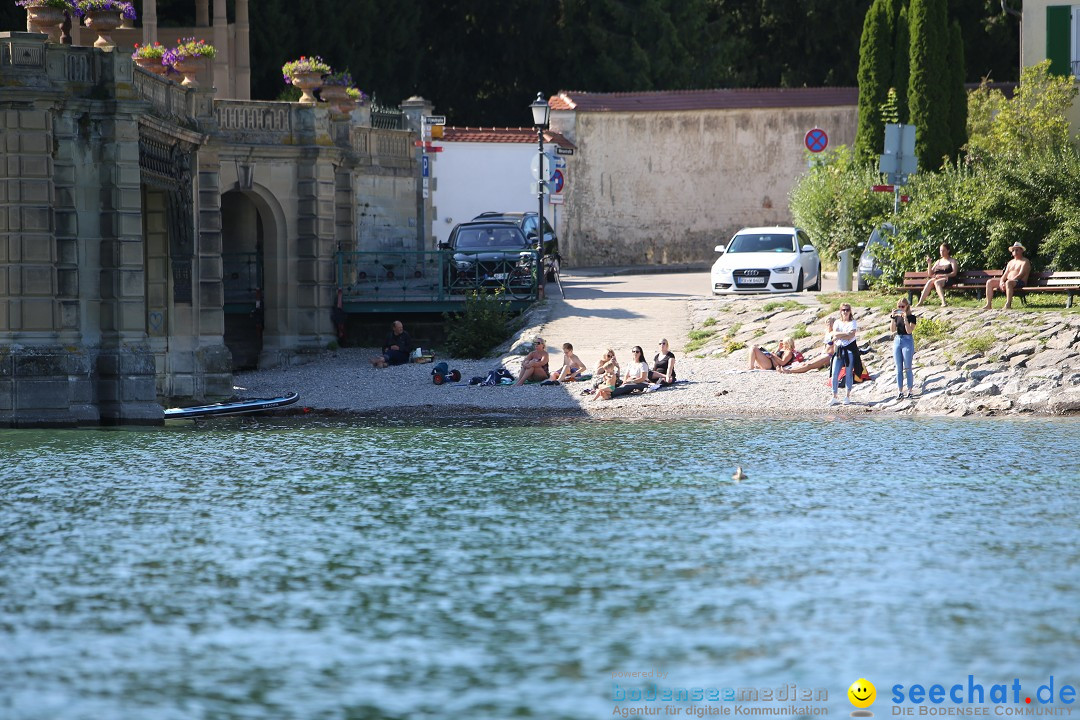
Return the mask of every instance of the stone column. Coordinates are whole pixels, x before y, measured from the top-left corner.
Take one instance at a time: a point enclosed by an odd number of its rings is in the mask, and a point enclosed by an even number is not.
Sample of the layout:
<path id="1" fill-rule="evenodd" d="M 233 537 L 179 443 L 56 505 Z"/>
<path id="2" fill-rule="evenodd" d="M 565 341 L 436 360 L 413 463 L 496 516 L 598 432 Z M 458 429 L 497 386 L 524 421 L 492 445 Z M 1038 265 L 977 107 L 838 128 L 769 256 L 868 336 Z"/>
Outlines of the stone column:
<path id="1" fill-rule="evenodd" d="M 236 64 L 234 98 L 247 100 L 251 98 L 250 91 L 250 56 L 248 0 L 236 0 L 235 13 L 235 60 Z"/>
<path id="2" fill-rule="evenodd" d="M 235 91 L 231 84 L 230 67 L 232 52 L 229 46 L 226 5 L 226 0 L 214 0 L 213 33 L 213 44 L 217 51 L 213 64 L 214 87 L 217 91 L 216 96 L 222 98 L 235 98 Z"/>
<path id="3" fill-rule="evenodd" d="M 425 199 L 422 179 L 417 178 L 416 186 L 417 218 L 417 229 L 416 250 L 422 251 L 433 249 L 431 221 L 432 213 L 431 192 Z M 423 121 L 423 117 L 433 113 L 433 104 L 422 97 L 414 96 L 402 102 L 400 107 L 406 118 L 408 129 L 413 131 L 417 139 L 431 139 L 425 136 Z M 422 148 L 417 148 L 415 153 L 417 171 L 418 175 L 424 153 Z"/>
<path id="4" fill-rule="evenodd" d="M 196 254 L 197 324 L 192 333 L 197 339 L 194 368 L 195 396 L 203 398 L 219 398 L 232 396 L 232 354 L 224 344 L 225 321 L 224 316 L 224 287 L 223 283 L 220 161 L 217 153 L 204 148 L 199 154 L 197 179 L 196 208 L 198 225 Z"/>
<path id="5" fill-rule="evenodd" d="M 157 25 L 157 0 L 143 0 L 142 14 L 143 34 L 143 45 L 151 45 L 158 40 Z"/>
<path id="6" fill-rule="evenodd" d="M 209 0 L 196 0 L 196 27 L 207 27 L 210 25 L 209 18 Z"/>

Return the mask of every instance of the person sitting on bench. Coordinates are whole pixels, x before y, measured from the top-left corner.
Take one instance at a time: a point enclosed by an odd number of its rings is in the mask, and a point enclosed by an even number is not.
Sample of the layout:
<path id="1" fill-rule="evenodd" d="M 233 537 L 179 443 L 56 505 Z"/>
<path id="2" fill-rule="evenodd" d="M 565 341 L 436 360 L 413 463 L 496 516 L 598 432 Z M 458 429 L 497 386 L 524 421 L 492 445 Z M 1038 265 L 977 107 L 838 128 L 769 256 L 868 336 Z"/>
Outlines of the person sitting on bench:
<path id="1" fill-rule="evenodd" d="M 1011 309 L 1011 302 L 1016 291 L 1022 290 L 1029 277 L 1031 269 L 1031 263 L 1024 255 L 1026 249 L 1020 242 L 1015 242 L 1009 249 L 1012 254 L 1012 258 L 1008 263 L 999 278 L 992 278 L 986 282 L 986 302 L 982 310 L 992 309 L 992 301 L 995 290 L 1002 290 L 1006 296 L 1006 303 L 1003 309 Z"/>
<path id="2" fill-rule="evenodd" d="M 959 267 L 955 259 L 951 258 L 951 247 L 946 243 L 942 243 L 939 248 L 940 258 L 935 262 L 931 263 L 930 257 L 926 256 L 927 272 L 931 277 L 927 280 L 917 305 L 922 306 L 926 304 L 926 300 L 933 288 L 937 291 L 942 307 L 946 307 L 944 288 L 956 281 L 959 271 Z"/>

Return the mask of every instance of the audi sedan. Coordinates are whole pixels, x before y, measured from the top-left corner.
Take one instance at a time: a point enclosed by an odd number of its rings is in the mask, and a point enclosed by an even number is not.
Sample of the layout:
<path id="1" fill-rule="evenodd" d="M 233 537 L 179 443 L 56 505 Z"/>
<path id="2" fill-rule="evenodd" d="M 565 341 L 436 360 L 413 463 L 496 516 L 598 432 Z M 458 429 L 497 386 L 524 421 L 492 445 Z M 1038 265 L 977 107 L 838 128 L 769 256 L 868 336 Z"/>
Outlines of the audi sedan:
<path id="1" fill-rule="evenodd" d="M 792 227 L 758 227 L 741 229 L 726 246 L 718 245 L 714 249 L 722 254 L 714 263 L 711 270 L 712 294 L 731 294 L 761 292 L 819 291 L 821 287 L 821 260 L 805 231 Z"/>

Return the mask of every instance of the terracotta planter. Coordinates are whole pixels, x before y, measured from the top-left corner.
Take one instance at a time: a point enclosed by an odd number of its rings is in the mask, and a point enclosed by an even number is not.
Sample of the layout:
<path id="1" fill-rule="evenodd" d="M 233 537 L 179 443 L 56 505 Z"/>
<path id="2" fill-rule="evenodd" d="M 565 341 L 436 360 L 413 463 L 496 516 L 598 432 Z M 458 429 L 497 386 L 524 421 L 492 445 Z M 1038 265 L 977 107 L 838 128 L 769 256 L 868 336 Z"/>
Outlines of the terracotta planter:
<path id="1" fill-rule="evenodd" d="M 106 50 L 112 50 L 116 47 L 111 37 L 111 32 L 121 26 L 121 12 L 117 10 L 96 10 L 87 12 L 85 22 L 86 26 L 92 29 L 98 35 L 98 39 L 94 42 L 94 46 Z"/>
<path id="2" fill-rule="evenodd" d="M 61 39 L 61 26 L 65 19 L 63 9 L 54 7 L 38 6 L 27 6 L 27 31 L 47 34 L 50 42 L 59 43 Z"/>
<path id="3" fill-rule="evenodd" d="M 296 87 L 301 90 L 302 96 L 299 101 L 301 104 L 314 105 L 316 102 L 313 92 L 322 85 L 322 74 L 315 72 L 304 72 L 291 75 L 291 83 Z"/>
<path id="4" fill-rule="evenodd" d="M 355 107 L 355 103 L 348 96 L 346 86 L 340 85 L 323 85 L 321 91 L 321 98 L 333 108 L 338 113 L 343 114 L 347 114 Z"/>
<path id="5" fill-rule="evenodd" d="M 172 66 L 176 71 L 182 74 L 184 78 L 180 85 L 194 88 L 200 86 L 197 77 L 198 73 L 205 69 L 205 63 L 203 57 L 191 57 L 180 61 L 174 62 Z"/>
<path id="6" fill-rule="evenodd" d="M 162 60 L 159 58 L 151 58 L 137 57 L 133 60 L 138 66 L 148 71 L 158 75 L 165 75 L 168 71 L 168 67 L 162 64 Z"/>

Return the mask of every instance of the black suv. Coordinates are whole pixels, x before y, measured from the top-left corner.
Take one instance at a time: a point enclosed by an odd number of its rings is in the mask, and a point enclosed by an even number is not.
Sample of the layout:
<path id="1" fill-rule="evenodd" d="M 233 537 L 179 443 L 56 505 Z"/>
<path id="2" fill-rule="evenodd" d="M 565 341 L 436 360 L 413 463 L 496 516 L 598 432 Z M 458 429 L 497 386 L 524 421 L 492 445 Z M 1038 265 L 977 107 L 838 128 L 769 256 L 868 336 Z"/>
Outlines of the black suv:
<path id="1" fill-rule="evenodd" d="M 461 293 L 483 288 L 497 289 L 502 287 L 513 297 L 524 297 L 533 293 L 536 284 L 535 265 L 537 259 L 535 249 L 518 226 L 507 222 L 484 220 L 461 223 L 452 230 L 446 242 L 439 244 L 440 249 L 453 252 L 447 265 L 446 287 L 450 293 Z"/>
<path id="2" fill-rule="evenodd" d="M 538 212 L 484 212 L 473 219 L 474 222 L 479 221 L 509 223 L 516 225 L 531 243 L 536 244 Z M 554 230 L 545 217 L 543 221 L 544 235 L 544 254 L 549 255 L 558 255 L 558 240 Z"/>

